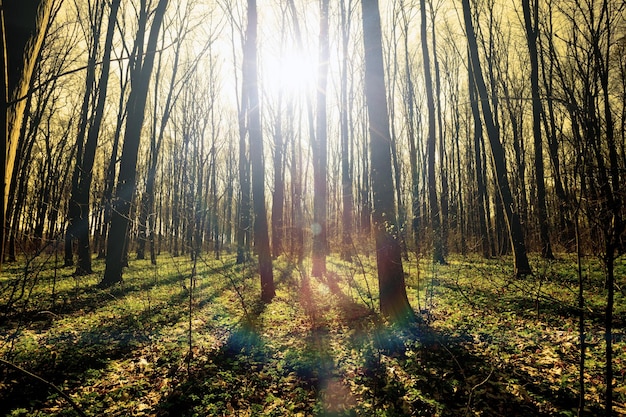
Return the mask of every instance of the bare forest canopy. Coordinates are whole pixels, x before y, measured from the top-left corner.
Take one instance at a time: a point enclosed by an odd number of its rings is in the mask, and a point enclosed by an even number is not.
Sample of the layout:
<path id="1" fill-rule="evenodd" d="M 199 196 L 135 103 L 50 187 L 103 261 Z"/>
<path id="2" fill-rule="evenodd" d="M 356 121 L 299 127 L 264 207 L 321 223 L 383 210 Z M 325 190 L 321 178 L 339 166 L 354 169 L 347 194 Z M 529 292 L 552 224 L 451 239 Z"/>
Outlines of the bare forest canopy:
<path id="1" fill-rule="evenodd" d="M 0 268 L 57 253 L 78 278 L 98 273 L 98 287 L 105 290 L 123 282 L 126 268 L 143 258 L 158 266 L 160 254 L 187 258 L 194 266 L 208 255 L 218 260 L 233 254 L 237 266 L 253 261 L 258 275 L 260 301 L 271 304 L 277 292 L 276 263 L 287 262 L 302 269 L 307 277 L 328 278 L 331 258 L 354 263 L 373 255 L 379 291 L 377 312 L 394 323 L 414 323 L 418 318 L 406 292 L 410 259 L 426 259 L 444 266 L 452 256 L 478 255 L 486 259 L 501 258 L 511 265 L 511 275 L 521 280 L 541 273 L 529 259 L 598 256 L 605 272 L 603 328 L 606 333 L 606 381 L 614 381 L 612 335 L 616 297 L 623 295 L 624 277 L 614 272 L 626 250 L 626 4 L 620 0 L 271 0 L 32 0 L 21 2 L 0 0 L 1 11 L 3 186 Z M 578 263 L 577 313 L 585 327 L 585 283 Z M 0 290 L 14 302 L 10 278 L 0 278 Z M 610 382 L 604 398 L 606 411 L 614 407 Z M 104 270 L 93 268 L 94 259 L 104 259 Z"/>

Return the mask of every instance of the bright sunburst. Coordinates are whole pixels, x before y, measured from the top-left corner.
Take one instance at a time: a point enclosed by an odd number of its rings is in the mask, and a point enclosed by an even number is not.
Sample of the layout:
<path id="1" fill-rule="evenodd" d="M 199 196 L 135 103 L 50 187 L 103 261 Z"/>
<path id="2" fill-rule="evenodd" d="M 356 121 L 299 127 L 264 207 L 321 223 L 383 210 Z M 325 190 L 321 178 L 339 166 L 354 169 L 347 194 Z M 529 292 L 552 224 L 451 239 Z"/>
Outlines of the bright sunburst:
<path id="1" fill-rule="evenodd" d="M 271 50 L 265 50 L 261 52 L 260 57 L 261 86 L 266 94 L 277 95 L 280 93 L 288 95 L 299 95 L 311 90 L 315 86 L 316 78 L 316 58 L 296 48 L 283 49 L 281 53 L 273 54 Z"/>

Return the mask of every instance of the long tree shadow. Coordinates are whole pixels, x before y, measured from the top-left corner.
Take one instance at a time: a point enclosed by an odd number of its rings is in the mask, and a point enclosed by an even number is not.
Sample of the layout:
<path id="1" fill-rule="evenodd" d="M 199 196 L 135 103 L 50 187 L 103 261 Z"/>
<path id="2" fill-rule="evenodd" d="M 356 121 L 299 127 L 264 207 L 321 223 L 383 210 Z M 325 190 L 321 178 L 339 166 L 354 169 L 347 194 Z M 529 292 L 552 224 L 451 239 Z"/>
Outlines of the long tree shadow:
<path id="1" fill-rule="evenodd" d="M 130 306 L 125 304 L 125 299 L 132 300 L 144 294 L 145 283 L 130 281 L 130 285 L 114 287 L 106 291 L 97 290 L 85 294 L 85 299 L 77 301 L 78 306 L 73 306 L 65 316 L 78 315 L 89 317 L 82 329 L 62 326 L 44 334 L 53 326 L 55 321 L 64 318 L 59 314 L 44 328 L 28 320 L 28 316 L 20 318 L 27 324 L 26 328 L 42 332 L 41 342 L 24 346 L 29 339 L 21 340 L 20 362 L 27 368 L 55 385 L 64 384 L 67 390 L 85 385 L 89 376 L 104 370 L 112 362 L 121 359 L 133 359 L 147 346 L 157 343 L 163 330 L 187 319 L 190 313 L 188 307 L 189 289 L 173 285 L 182 279 L 180 274 L 151 283 L 151 287 L 168 286 L 178 290 L 170 293 L 166 298 L 160 297 L 159 303 L 151 308 L 145 308 L 145 304 Z M 52 392 L 48 386 L 12 369 L 1 368 L 0 381 L 11 381 L 0 386 L 0 415 L 4 415 L 16 408 L 37 409 L 45 403 Z M 193 306 L 198 309 L 211 304 L 232 284 L 226 280 L 204 279 L 200 277 L 197 281 L 194 290 L 203 296 Z M 182 356 L 182 350 L 178 343 L 174 348 L 178 353 L 168 352 L 169 360 L 176 360 Z M 23 337 L 22 332 L 15 332 L 15 338 Z M 122 305 L 114 308 L 110 305 L 114 302 Z M 85 310 L 80 309 L 83 305 L 91 307 Z"/>
<path id="2" fill-rule="evenodd" d="M 478 347 L 474 336 L 439 330 L 424 322 L 396 325 L 389 324 L 374 311 L 345 293 L 346 284 L 338 274 L 328 274 L 323 281 L 295 278 L 296 268 L 286 267 L 277 278 L 279 285 L 290 289 L 275 303 L 296 308 L 298 323 L 279 322 L 292 330 L 276 341 L 268 324 L 268 307 L 259 300 L 247 306 L 248 315 L 241 314 L 239 323 L 224 330 L 219 344 L 184 356 L 186 350 L 177 345 L 177 354 L 160 360 L 156 365 L 170 368 L 168 375 L 172 386 L 153 411 L 157 415 L 223 415 L 250 414 L 348 416 L 456 415 L 515 416 L 550 415 L 575 408 L 577 398 L 569 389 L 555 391 L 539 377 L 505 363 L 493 363 L 479 349 L 490 349 L 488 340 Z M 55 351 L 42 347 L 33 350 L 31 365 L 54 383 L 65 383 L 66 387 L 83 386 L 87 380 L 85 375 L 105 367 L 116 359 L 133 357 L 157 335 L 169 326 L 186 321 L 188 292 L 180 288 L 163 301 L 168 311 L 154 318 L 155 311 L 123 311 L 113 319 L 83 330 L 61 332 L 56 339 L 47 340 Z M 11 402 L 0 407 L 0 413 L 10 411 L 9 405 L 35 409 L 48 398 L 48 387 L 28 382 L 22 377 L 3 369 L 2 381 L 16 379 L 20 382 L 0 394 Z M 233 283 L 229 280 L 201 278 L 195 288 L 202 296 L 197 306 L 211 306 Z M 213 324 L 206 324 L 201 331 L 214 332 Z M 537 398 L 544 398 L 549 407 L 540 406 Z M 186 369 L 181 368 L 180 363 L 187 363 Z"/>
<path id="3" fill-rule="evenodd" d="M 576 408 L 577 398 L 571 390 L 562 389 L 557 392 L 522 370 L 489 362 L 473 345 L 474 339 L 469 335 L 451 335 L 433 328 L 427 323 L 420 321 L 399 326 L 386 324 L 376 315 L 369 317 L 367 313 L 373 314 L 362 305 L 355 303 L 340 290 L 340 276 L 331 275 L 326 283 L 338 300 L 337 305 L 351 329 L 355 330 L 351 338 L 351 350 L 362 356 L 361 367 L 349 375 L 360 384 L 368 388 L 360 400 L 376 409 L 385 409 L 388 415 L 446 415 L 453 416 L 477 413 L 494 416 L 533 416 L 552 415 L 555 410 L 571 410 Z M 548 399 L 551 407 L 543 408 L 531 399 Z M 360 415 L 371 415 L 360 405 L 353 409 Z"/>

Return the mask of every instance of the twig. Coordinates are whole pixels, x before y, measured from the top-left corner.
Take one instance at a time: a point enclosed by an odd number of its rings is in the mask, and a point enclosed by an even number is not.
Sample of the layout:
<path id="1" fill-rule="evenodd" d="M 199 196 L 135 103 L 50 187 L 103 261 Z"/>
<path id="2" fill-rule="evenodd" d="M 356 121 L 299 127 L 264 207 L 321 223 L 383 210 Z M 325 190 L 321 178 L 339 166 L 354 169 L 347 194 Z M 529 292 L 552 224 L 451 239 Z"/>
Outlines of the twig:
<path id="1" fill-rule="evenodd" d="M 0 358 L 0 363 L 13 369 L 23 373 L 49 386 L 65 399 L 75 410 L 79 415 L 83 417 L 88 417 L 77 404 L 66 394 L 58 387 L 54 384 L 31 372 L 26 370 L 15 364 Z"/>
<path id="2" fill-rule="evenodd" d="M 490 372 L 484 380 L 477 384 L 472 387 L 469 393 L 468 398 L 466 410 L 466 415 L 468 415 L 470 411 L 471 404 L 473 395 L 476 389 L 488 382 L 488 381 L 491 377 L 493 374 L 494 370 L 493 366 Z"/>
<path id="3" fill-rule="evenodd" d="M 223 272 L 217 269 L 210 265 L 204 257 L 200 257 L 205 266 L 209 268 L 211 272 L 220 274 L 222 276 L 227 278 L 230 282 L 239 299 L 246 318 L 250 323 L 251 317 L 248 311 L 244 297 L 241 291 L 230 273 Z M 245 280 L 245 271 L 244 269 L 243 275 Z M 245 263 L 243 267 L 245 268 Z"/>

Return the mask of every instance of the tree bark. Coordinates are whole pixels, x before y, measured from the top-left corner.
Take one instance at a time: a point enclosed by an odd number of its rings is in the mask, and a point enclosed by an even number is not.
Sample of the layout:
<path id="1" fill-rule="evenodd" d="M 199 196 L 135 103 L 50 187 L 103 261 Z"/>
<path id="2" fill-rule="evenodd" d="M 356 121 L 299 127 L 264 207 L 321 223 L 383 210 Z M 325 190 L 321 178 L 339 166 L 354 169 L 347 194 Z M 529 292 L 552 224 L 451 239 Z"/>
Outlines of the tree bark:
<path id="1" fill-rule="evenodd" d="M 249 141 L 252 172 L 252 186 L 254 214 L 254 238 L 255 248 L 259 261 L 259 272 L 261 280 L 261 298 L 263 302 L 269 303 L 275 295 L 275 290 L 273 276 L 272 259 L 271 255 L 265 197 L 265 169 L 264 164 L 263 141 L 260 116 L 257 67 L 257 7 L 256 0 L 248 0 L 248 21 L 246 31 L 246 43 L 244 51 L 244 67 L 248 69 L 244 71 L 243 90 L 247 91 L 248 101 L 247 105 Z"/>
<path id="2" fill-rule="evenodd" d="M 444 256 L 442 231 L 439 202 L 436 187 L 435 159 L 436 131 L 436 119 L 433 89 L 433 82 L 431 72 L 427 36 L 427 25 L 425 0 L 420 0 L 421 18 L 421 41 L 424 72 L 425 87 L 427 98 L 428 117 L 427 150 L 428 188 L 433 245 L 433 261 L 440 264 L 446 264 Z"/>
<path id="3" fill-rule="evenodd" d="M 90 215 L 90 195 L 96 150 L 98 145 L 98 137 L 104 114 L 104 108 L 107 94 L 111 52 L 118 10 L 120 5 L 120 0 L 113 0 L 111 6 L 102 61 L 101 74 L 95 94 L 97 94 L 97 101 L 88 130 L 83 154 L 79 164 L 75 168 L 78 183 L 71 196 L 71 201 L 80 208 L 78 217 L 73 219 L 74 223 L 72 227 L 74 235 L 78 238 L 78 261 L 76 275 L 92 274 L 91 260 L 89 219 Z M 95 43 L 100 40 L 94 39 Z"/>
<path id="4" fill-rule="evenodd" d="M 470 104 L 474 122 L 473 137 L 474 159 L 475 177 L 477 189 L 477 204 L 476 204 L 482 252 L 483 258 L 490 258 L 491 252 L 489 242 L 489 233 L 486 212 L 487 192 L 485 180 L 483 173 L 483 166 L 484 162 L 482 158 L 483 132 L 478 101 L 476 95 L 476 90 L 472 66 L 468 64 L 468 80 Z"/>
<path id="5" fill-rule="evenodd" d="M 549 230 L 547 214 L 545 180 L 543 154 L 543 148 L 541 130 L 541 121 L 542 107 L 539 88 L 539 67 L 537 46 L 539 10 L 539 0 L 534 0 L 531 16 L 531 9 L 530 0 L 522 0 L 522 4 L 527 41 L 528 45 L 531 70 L 531 87 L 533 114 L 533 128 L 535 169 L 536 181 L 537 213 L 540 231 L 541 251 L 542 257 L 546 259 L 554 259 L 549 234 Z"/>
<path id="6" fill-rule="evenodd" d="M 410 19 L 407 15 L 404 5 L 401 9 L 403 23 L 404 37 L 404 61 L 406 81 L 406 95 L 405 102 L 407 118 L 407 138 L 409 149 L 409 161 L 411 177 L 411 228 L 413 240 L 414 250 L 419 251 L 419 229 L 420 207 L 419 185 L 418 160 L 417 156 L 416 133 L 414 85 L 410 60 L 409 39 L 408 35 L 410 24 Z"/>
<path id="7" fill-rule="evenodd" d="M 2 98 L 0 108 L 2 128 L 2 150 L 0 160 L 2 167 L 2 201 L 0 231 L 0 271 L 4 258 L 4 248 L 5 237 L 8 232 L 7 223 L 7 211 L 9 203 L 9 188 L 15 167 L 15 163 L 20 139 L 20 133 L 23 120 L 25 116 L 26 97 L 29 93 L 29 89 L 52 16 L 54 0 L 33 0 L 20 2 L 1 0 L 0 5 L 1 12 L 0 19 L 1 28 L 2 68 L 1 78 Z"/>
<path id="8" fill-rule="evenodd" d="M 491 148 L 498 190 L 503 204 L 506 217 L 511 245 L 513 250 L 515 275 L 520 276 L 528 275 L 532 273 L 528 259 L 519 214 L 514 209 L 514 203 L 507 175 L 506 160 L 498 129 L 494 122 L 486 85 L 482 73 L 475 33 L 473 26 L 469 0 L 462 0 L 464 18 L 470 53 L 470 63 L 472 67 L 476 84 L 480 98 L 484 120 Z"/>
<path id="9" fill-rule="evenodd" d="M 314 176 L 314 216 L 312 228 L 313 237 L 312 264 L 312 276 L 319 277 L 323 276 L 326 272 L 327 228 L 327 122 L 326 94 L 327 86 L 329 51 L 329 29 L 328 18 L 329 0 L 320 0 L 320 21 L 319 44 L 318 75 L 317 85 L 316 136 L 313 142 Z"/>
<path id="10" fill-rule="evenodd" d="M 406 291 L 400 242 L 396 222 L 390 147 L 390 136 L 383 63 L 381 26 L 378 0 L 361 0 L 362 9 L 365 61 L 365 93 L 369 124 L 369 134 L 371 153 L 371 175 L 373 198 L 373 209 L 372 216 L 376 240 L 376 253 L 380 299 L 380 309 L 382 314 L 395 322 L 413 318 L 414 314 L 409 303 Z"/>
<path id="11" fill-rule="evenodd" d="M 145 55 L 143 62 L 134 72 L 130 96 L 127 104 L 128 108 L 128 115 L 121 157 L 115 208 L 112 213 L 111 225 L 107 247 L 106 264 L 104 276 L 100 283 L 100 287 L 107 287 L 122 281 L 122 271 L 125 261 L 131 203 L 136 189 L 136 170 L 141 132 L 145 115 L 145 107 L 154 61 L 158 36 L 169 0 L 160 0 L 155 10 Z M 136 58 L 141 60 L 140 56 Z"/>
<path id="12" fill-rule="evenodd" d="M 341 151 L 341 171 L 342 193 L 342 234 L 341 255 L 342 259 L 348 261 L 352 259 L 353 253 L 352 229 L 353 221 L 353 212 L 354 208 L 353 199 L 352 171 L 350 161 L 350 142 L 348 114 L 349 113 L 348 100 L 348 47 L 350 35 L 351 16 L 351 0 L 349 0 L 346 8 L 345 0 L 341 0 L 340 4 L 341 14 L 341 69 L 340 92 L 340 105 L 341 110 L 340 119 Z"/>
<path id="13" fill-rule="evenodd" d="M 283 137 L 282 114 L 281 101 L 282 103 L 282 94 L 280 94 L 277 114 L 275 123 L 273 164 L 274 168 L 274 192 L 272 198 L 271 224 L 272 228 L 272 247 L 273 257 L 277 258 L 283 251 L 284 221 L 284 196 L 285 192 L 284 163 L 285 142 Z"/>

